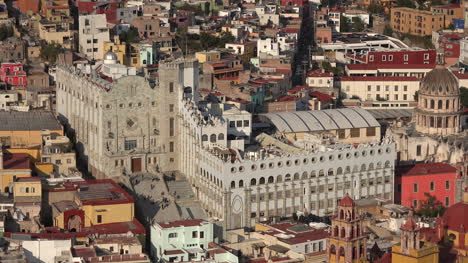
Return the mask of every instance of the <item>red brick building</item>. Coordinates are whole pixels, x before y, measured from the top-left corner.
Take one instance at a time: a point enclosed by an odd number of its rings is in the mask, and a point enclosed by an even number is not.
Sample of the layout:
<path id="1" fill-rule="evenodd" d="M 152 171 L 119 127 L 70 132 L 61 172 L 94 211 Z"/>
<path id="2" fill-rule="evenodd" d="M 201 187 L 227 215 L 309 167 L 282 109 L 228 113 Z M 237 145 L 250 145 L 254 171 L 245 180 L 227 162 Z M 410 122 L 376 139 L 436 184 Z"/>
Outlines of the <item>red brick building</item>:
<path id="1" fill-rule="evenodd" d="M 397 169 L 395 179 L 395 202 L 409 208 L 419 209 L 423 203 L 427 198 L 426 193 L 436 197 L 437 200 L 443 205 L 447 207 L 453 205 L 455 202 L 455 181 L 457 177 L 457 169 L 450 165 L 443 163 L 423 163 L 402 167 Z"/>
<path id="2" fill-rule="evenodd" d="M 7 83 L 8 85 L 21 88 L 26 88 L 27 84 L 27 77 L 26 73 L 23 69 L 23 64 L 21 63 L 2 63 L 0 66 L 0 80 Z"/>

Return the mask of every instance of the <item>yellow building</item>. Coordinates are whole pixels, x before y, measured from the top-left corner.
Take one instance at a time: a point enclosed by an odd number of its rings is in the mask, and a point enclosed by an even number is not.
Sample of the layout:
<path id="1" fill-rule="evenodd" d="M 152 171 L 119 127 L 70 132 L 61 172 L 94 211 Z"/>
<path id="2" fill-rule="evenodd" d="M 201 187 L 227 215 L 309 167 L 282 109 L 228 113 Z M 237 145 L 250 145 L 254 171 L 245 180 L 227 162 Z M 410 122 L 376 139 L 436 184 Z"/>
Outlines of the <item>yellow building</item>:
<path id="1" fill-rule="evenodd" d="M 112 180 L 91 180 L 83 182 L 67 183 L 61 188 L 53 189 L 49 190 L 49 194 L 57 194 L 62 197 L 58 200 L 53 197 L 48 199 L 57 201 L 51 203 L 54 225 L 62 229 L 79 232 L 84 228 L 95 227 L 101 225 L 129 222 L 134 221 L 134 201 L 132 197 Z"/>
<path id="2" fill-rule="evenodd" d="M 213 51 L 204 51 L 196 52 L 195 55 L 196 59 L 198 59 L 199 63 L 211 62 L 216 61 L 220 61 L 221 57 L 221 52 L 212 50 Z"/>
<path id="3" fill-rule="evenodd" d="M 125 62 L 126 51 L 126 47 L 125 43 L 121 43 L 119 36 L 115 36 L 114 41 L 105 41 L 104 44 L 104 54 L 105 54 L 110 51 L 111 51 L 116 55 L 119 62 L 119 63 L 123 65 Z"/>
<path id="4" fill-rule="evenodd" d="M 412 35 L 423 36 L 427 36 L 432 35 L 432 32 L 444 28 L 445 19 L 443 13 L 434 13 L 430 11 L 421 10 L 404 7 L 391 8 L 391 15 L 390 24 L 393 30 L 400 33 L 407 33 Z"/>
<path id="5" fill-rule="evenodd" d="M 30 159 L 28 154 L 22 153 L 4 153 L 0 143 L 0 185 L 0 191 L 7 192 L 11 192 L 12 183 L 18 178 L 27 177 L 31 177 L 32 171 L 30 167 Z"/>
<path id="6" fill-rule="evenodd" d="M 420 235 L 420 229 L 413 218 L 410 214 L 405 223 L 401 228 L 400 239 L 400 244 L 394 245 L 392 248 L 392 263 L 398 263 L 402 262 L 413 263 L 439 263 L 439 250 L 437 245 L 432 244 L 429 242 L 421 242 Z"/>
<path id="7" fill-rule="evenodd" d="M 0 111 L 0 120 L 2 120 L 0 127 L 0 141 L 5 147 L 16 148 L 40 148 L 42 141 L 42 130 L 50 130 L 51 134 L 63 135 L 63 128 L 51 112 L 32 111 L 28 112 L 12 112 Z"/>
<path id="8" fill-rule="evenodd" d="M 355 202 L 347 195 L 338 202 L 338 214 L 332 218 L 331 233 L 327 243 L 328 249 L 327 248 L 329 262 L 344 263 L 363 263 L 367 262 L 366 257 L 366 235 L 363 228 L 363 216 L 358 210 Z"/>

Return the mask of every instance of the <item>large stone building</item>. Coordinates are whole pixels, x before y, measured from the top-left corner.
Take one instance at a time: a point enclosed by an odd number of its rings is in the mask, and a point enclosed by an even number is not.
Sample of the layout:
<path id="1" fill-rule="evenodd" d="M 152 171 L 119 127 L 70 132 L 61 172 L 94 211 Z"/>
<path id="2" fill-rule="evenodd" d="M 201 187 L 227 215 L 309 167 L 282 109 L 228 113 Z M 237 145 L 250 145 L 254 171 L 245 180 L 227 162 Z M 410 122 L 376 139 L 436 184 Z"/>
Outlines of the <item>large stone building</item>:
<path id="1" fill-rule="evenodd" d="M 380 197 L 387 199 L 393 199 L 394 144 L 388 141 L 380 142 L 378 122 L 365 110 L 350 110 L 342 112 L 325 112 L 314 122 L 314 114 L 301 117 L 313 122 L 313 127 L 324 126 L 328 129 L 337 130 L 341 127 L 332 123 L 334 119 L 325 115 L 335 116 L 337 122 L 349 118 L 347 129 L 367 130 L 359 133 L 363 140 L 358 146 L 334 143 L 336 135 L 318 137 L 312 134 L 288 138 L 282 135 L 278 126 L 274 134 L 262 134 L 253 138 L 252 133 L 252 119 L 245 111 L 232 109 L 233 105 L 198 102 L 198 62 L 189 60 L 176 60 L 164 62 L 159 65 L 159 76 L 153 85 L 140 76 L 122 76 L 108 77 L 106 67 L 117 66 L 115 54 L 108 54 L 104 63 L 92 70 L 61 66 L 57 71 L 57 107 L 60 119 L 66 126 L 69 134 L 75 133 L 77 144 L 88 162 L 90 171 L 97 177 L 112 177 L 117 179 L 123 174 L 158 171 L 179 171 L 187 177 L 208 215 L 224 222 L 225 230 L 254 225 L 258 221 L 283 216 L 289 216 L 295 212 L 311 212 L 318 215 L 325 215 L 334 211 L 338 199 L 348 193 L 354 198 Z M 285 124 L 302 129 L 301 118 L 292 118 Z M 372 130 L 371 137 L 367 132 L 368 128 Z"/>
<path id="2" fill-rule="evenodd" d="M 197 90 L 198 63 L 194 61 L 175 61 L 170 63 L 160 64 L 160 74 L 157 83 L 151 83 L 143 77 L 137 76 L 131 69 L 117 63 L 116 55 L 110 52 L 105 58 L 104 64 L 93 67 L 89 65 L 82 69 L 62 65 L 57 68 L 57 110 L 60 120 L 66 127 L 68 135 L 74 134 L 78 148 L 82 154 L 83 161 L 87 161 L 89 170 L 96 178 L 113 177 L 118 177 L 125 173 L 156 171 L 177 170 L 178 164 L 178 150 L 176 108 L 177 100 L 184 86 L 189 86 Z"/>

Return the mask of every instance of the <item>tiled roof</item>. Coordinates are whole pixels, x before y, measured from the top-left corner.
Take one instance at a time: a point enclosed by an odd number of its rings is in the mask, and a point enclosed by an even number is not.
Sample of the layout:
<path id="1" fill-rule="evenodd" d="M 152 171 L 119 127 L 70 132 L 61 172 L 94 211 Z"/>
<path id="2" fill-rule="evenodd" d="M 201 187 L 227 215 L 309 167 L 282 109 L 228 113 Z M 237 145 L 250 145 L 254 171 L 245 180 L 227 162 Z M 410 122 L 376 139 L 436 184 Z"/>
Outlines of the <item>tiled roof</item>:
<path id="1" fill-rule="evenodd" d="M 29 155 L 26 153 L 4 153 L 3 158 L 3 168 L 7 170 L 22 169 L 30 169 L 30 162 Z"/>
<path id="2" fill-rule="evenodd" d="M 368 81 L 372 82 L 379 81 L 419 81 L 421 80 L 415 77 L 406 77 L 386 76 L 347 76 L 345 77 L 341 77 L 341 81 Z"/>
<path id="3" fill-rule="evenodd" d="M 22 112 L 8 111 L 0 111 L 0 118 L 1 122 L 0 129 L 2 131 L 20 131 L 41 130 L 45 129 L 52 130 L 62 130 L 62 126 L 60 125 L 58 121 L 51 112 L 39 111 Z"/>
<path id="4" fill-rule="evenodd" d="M 435 67 L 435 65 L 431 64 L 348 64 L 347 67 L 350 70 L 368 70 L 387 69 L 431 69 Z"/>
<path id="5" fill-rule="evenodd" d="M 448 164 L 444 163 L 420 163 L 410 166 L 406 166 L 399 168 L 399 172 L 397 174 L 404 176 L 411 176 L 422 175 L 435 174 L 456 173 L 456 168 Z"/>

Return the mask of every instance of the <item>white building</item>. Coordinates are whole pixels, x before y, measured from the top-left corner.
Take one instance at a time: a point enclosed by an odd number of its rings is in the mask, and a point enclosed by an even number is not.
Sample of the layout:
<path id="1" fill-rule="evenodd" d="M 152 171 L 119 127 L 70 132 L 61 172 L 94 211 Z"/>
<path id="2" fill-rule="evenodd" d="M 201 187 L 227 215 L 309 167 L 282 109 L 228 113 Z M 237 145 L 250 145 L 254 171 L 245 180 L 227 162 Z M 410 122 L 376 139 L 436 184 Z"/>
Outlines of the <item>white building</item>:
<path id="1" fill-rule="evenodd" d="M 212 243 L 215 241 L 214 232 L 214 224 L 200 219 L 193 219 L 191 220 L 186 220 L 167 222 L 154 223 L 151 227 L 150 231 L 151 243 L 151 254 L 159 262 L 203 262 L 218 263 L 222 262 L 231 263 L 238 263 L 238 257 Z"/>
<path id="2" fill-rule="evenodd" d="M 98 14 L 96 15 L 89 15 L 79 16 L 79 51 L 84 54 L 89 58 L 95 60 L 102 59 L 104 54 L 104 42 L 110 41 L 109 30 L 107 26 L 106 14 Z"/>
<path id="3" fill-rule="evenodd" d="M 279 56 L 279 51 L 280 51 L 278 42 L 274 39 L 270 38 L 265 38 L 263 39 L 258 39 L 257 44 L 257 57 L 270 56 Z"/>
<path id="4" fill-rule="evenodd" d="M 419 89 L 420 79 L 413 77 L 389 77 L 371 76 L 361 77 L 355 76 L 357 77 L 341 77 L 341 94 L 345 99 L 349 99 L 353 97 L 358 97 L 363 101 L 372 101 L 379 102 L 396 105 L 395 107 L 404 108 L 415 107 L 409 103 L 415 103 L 415 94 Z"/>
<path id="5" fill-rule="evenodd" d="M 468 38 L 464 38 L 463 40 L 460 40 L 460 53 L 459 62 L 467 66 L 468 66 Z M 468 12 L 467 13 L 468 15 Z"/>
<path id="6" fill-rule="evenodd" d="M 343 12 L 343 16 L 349 19 L 352 24 L 354 18 L 359 18 L 365 25 L 369 25 L 370 21 L 370 15 L 368 12 L 364 12 L 360 10 L 347 10 L 344 14 Z"/>

